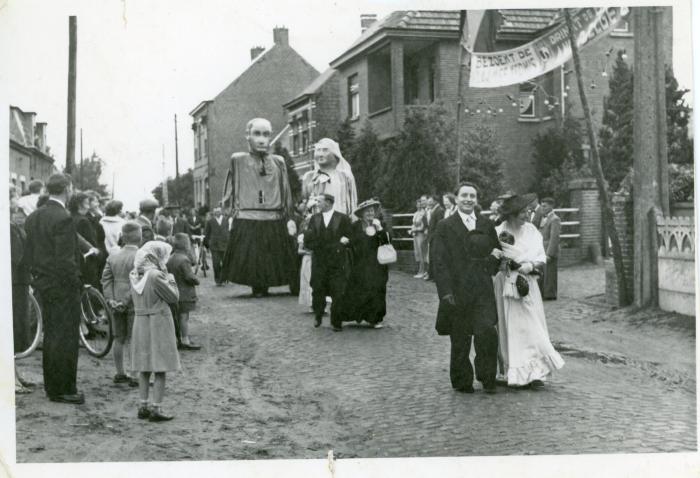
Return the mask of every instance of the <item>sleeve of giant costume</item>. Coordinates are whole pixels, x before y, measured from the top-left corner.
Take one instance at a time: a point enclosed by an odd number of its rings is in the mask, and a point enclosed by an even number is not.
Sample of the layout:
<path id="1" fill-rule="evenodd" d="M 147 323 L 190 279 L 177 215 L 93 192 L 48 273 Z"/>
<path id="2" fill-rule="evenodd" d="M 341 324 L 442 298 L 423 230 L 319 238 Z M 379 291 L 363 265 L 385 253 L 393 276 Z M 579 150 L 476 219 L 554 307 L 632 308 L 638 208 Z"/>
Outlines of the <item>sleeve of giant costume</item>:
<path id="1" fill-rule="evenodd" d="M 221 203 L 221 207 L 226 207 L 229 200 L 231 201 L 231 207 L 233 210 L 233 204 L 235 196 L 234 192 L 235 166 L 235 155 L 232 155 L 230 162 L 230 166 L 225 179 L 223 189 Z"/>
<path id="2" fill-rule="evenodd" d="M 281 193 L 282 201 L 283 206 L 285 215 L 285 219 L 291 219 L 294 208 L 294 204 L 287 170 L 287 166 L 283 157 L 279 156 L 275 156 L 278 160 L 282 173 L 281 178 L 281 185 L 282 189 Z"/>
<path id="3" fill-rule="evenodd" d="M 350 209 L 348 213 L 349 217 L 357 207 L 357 193 L 356 182 L 351 172 L 347 177 L 349 196 L 349 201 Z"/>

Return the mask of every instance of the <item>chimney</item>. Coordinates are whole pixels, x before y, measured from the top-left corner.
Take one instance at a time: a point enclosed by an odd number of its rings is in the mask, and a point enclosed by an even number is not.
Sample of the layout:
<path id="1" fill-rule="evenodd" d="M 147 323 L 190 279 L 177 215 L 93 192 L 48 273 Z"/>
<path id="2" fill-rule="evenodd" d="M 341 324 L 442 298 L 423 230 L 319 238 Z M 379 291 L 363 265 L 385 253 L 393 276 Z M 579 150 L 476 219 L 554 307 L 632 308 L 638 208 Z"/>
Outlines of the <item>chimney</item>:
<path id="1" fill-rule="evenodd" d="M 373 24 L 377 21 L 377 15 L 375 14 L 361 14 L 360 18 L 361 24 L 361 32 L 363 33 Z"/>
<path id="2" fill-rule="evenodd" d="M 36 123 L 35 136 L 35 145 L 38 149 L 44 153 L 46 153 L 46 131 L 47 123 L 43 122 Z"/>
<path id="3" fill-rule="evenodd" d="M 288 29 L 285 27 L 275 27 L 273 30 L 273 37 L 275 45 L 289 46 L 289 38 Z"/>
<path id="4" fill-rule="evenodd" d="M 265 48 L 260 46 L 256 46 L 252 48 L 251 48 L 250 52 L 251 56 L 251 61 L 255 60 L 258 56 L 264 52 Z"/>

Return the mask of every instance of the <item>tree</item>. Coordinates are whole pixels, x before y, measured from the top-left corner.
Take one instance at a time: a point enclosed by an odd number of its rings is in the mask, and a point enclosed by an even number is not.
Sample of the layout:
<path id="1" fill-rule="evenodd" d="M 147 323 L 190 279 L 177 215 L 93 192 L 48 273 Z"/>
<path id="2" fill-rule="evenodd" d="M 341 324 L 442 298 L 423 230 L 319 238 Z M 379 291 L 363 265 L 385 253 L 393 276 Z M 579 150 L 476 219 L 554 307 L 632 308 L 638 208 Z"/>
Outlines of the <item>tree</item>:
<path id="1" fill-rule="evenodd" d="M 623 58 L 624 51 L 618 51 L 615 63 L 609 83 L 609 95 L 604 98 L 602 125 L 599 134 L 600 157 L 604 175 L 613 191 L 618 190 L 621 182 L 633 164 L 633 72 Z"/>
<path id="2" fill-rule="evenodd" d="M 274 148 L 274 154 L 284 157 L 288 178 L 294 202 L 296 203 L 301 196 L 301 181 L 295 168 L 294 167 L 294 161 L 292 160 L 288 150 L 279 143 L 275 143 Z"/>
<path id="3" fill-rule="evenodd" d="M 383 160 L 383 153 L 378 139 L 373 129 L 371 122 L 366 121 L 359 135 L 355 139 L 345 155 L 346 159 L 351 163 L 354 177 L 355 177 L 359 200 L 363 200 L 375 195 L 375 188 L 377 180 L 377 170 Z"/>
<path id="4" fill-rule="evenodd" d="M 107 196 L 107 185 L 100 182 L 100 178 L 102 174 L 102 169 L 103 161 L 94 151 L 91 157 L 83 159 L 82 164 L 78 164 L 71 175 L 73 180 L 74 188 L 82 190 L 92 190 L 96 192 L 101 196 Z M 64 168 L 64 173 L 66 172 Z"/>
<path id="5" fill-rule="evenodd" d="M 579 177 L 590 177 L 591 173 L 582 152 L 583 134 L 580 122 L 567 114 L 563 123 L 552 127 L 534 137 L 532 142 L 536 181 L 532 188 L 540 198 L 549 196 L 553 197 L 557 205 L 568 205 L 569 199 L 568 182 Z"/>
<path id="6" fill-rule="evenodd" d="M 337 141 L 339 145 L 341 152 L 345 156 L 347 151 L 351 150 L 353 146 L 355 138 L 355 133 L 350 121 L 346 118 L 339 126 L 337 133 Z M 351 161 L 347 157 L 346 158 L 350 163 Z"/>
<path id="7" fill-rule="evenodd" d="M 604 108 L 602 124 L 599 134 L 600 155 L 605 176 L 612 190 L 617 190 L 622 180 L 629 171 L 633 163 L 633 87 L 634 75 L 632 70 L 623 58 L 624 52 L 619 50 L 609 83 L 609 94 L 604 99 Z M 688 129 L 691 111 L 684 98 L 689 90 L 680 88 L 671 68 L 667 67 L 665 73 L 668 161 L 672 164 L 693 164 L 693 141 L 689 138 Z"/>
<path id="8" fill-rule="evenodd" d="M 474 128 L 469 130 L 462 142 L 461 157 L 460 181 L 471 181 L 478 185 L 480 190 L 479 203 L 484 207 L 488 208 L 491 202 L 503 191 L 504 181 L 499 150 L 494 130 L 484 125 L 478 125 Z"/>
<path id="9" fill-rule="evenodd" d="M 181 174 L 179 178 L 168 178 L 168 198 L 171 203 L 176 203 L 183 207 L 194 207 L 194 188 L 193 171 L 190 167 L 185 174 Z M 152 194 L 157 201 L 163 205 L 162 182 L 152 190 Z"/>
<path id="10" fill-rule="evenodd" d="M 397 210 L 412 210 L 415 205 L 415 200 L 422 194 L 441 194 L 452 189 L 454 182 L 450 167 L 454 162 L 455 153 L 454 140 L 454 120 L 442 104 L 434 104 L 426 108 L 412 108 L 407 111 L 403 128 L 396 139 L 383 144 L 384 159 L 377 168 L 375 191 L 377 196 L 390 208 Z"/>

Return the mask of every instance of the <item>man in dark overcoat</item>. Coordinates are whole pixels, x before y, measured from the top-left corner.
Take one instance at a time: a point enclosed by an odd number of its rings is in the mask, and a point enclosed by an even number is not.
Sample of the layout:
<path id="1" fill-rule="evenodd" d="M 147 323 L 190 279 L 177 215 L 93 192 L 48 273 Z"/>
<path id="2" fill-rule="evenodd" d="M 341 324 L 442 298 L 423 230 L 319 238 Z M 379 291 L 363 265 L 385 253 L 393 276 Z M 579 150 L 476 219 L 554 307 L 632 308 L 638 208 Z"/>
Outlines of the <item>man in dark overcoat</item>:
<path id="1" fill-rule="evenodd" d="M 49 178 L 46 187 L 50 196 L 46 204 L 36 210 L 26 219 L 27 247 L 28 261 L 34 278 L 33 285 L 38 294 L 43 316 L 44 335 L 43 350 L 43 370 L 45 391 L 51 401 L 75 404 L 84 404 L 84 396 L 77 391 L 76 383 L 78 356 L 78 337 L 80 317 L 80 297 L 82 285 L 80 273 L 80 255 L 76 230 L 72 217 L 65 207 L 72 193 L 72 185 L 69 175 L 55 174 Z"/>
<path id="2" fill-rule="evenodd" d="M 474 213 L 478 195 L 476 186 L 471 183 L 463 183 L 457 190 L 457 212 L 437 225 L 430 251 L 430 256 L 440 301 L 436 329 L 440 335 L 449 335 L 451 340 L 450 377 L 453 388 L 459 392 L 473 393 L 474 372 L 469 357 L 473 335 L 476 354 L 475 359 L 476 379 L 481 382 L 485 391 L 491 393 L 495 392 L 498 339 L 496 329 L 497 315 L 492 276 L 497 273 L 502 253 L 494 225 L 487 217 Z"/>
<path id="3" fill-rule="evenodd" d="M 312 305 L 315 317 L 315 327 L 320 327 L 325 309 L 327 296 L 331 296 L 331 324 L 334 331 L 342 331 L 342 299 L 344 295 L 349 275 L 349 252 L 347 248 L 351 234 L 351 222 L 348 216 L 333 209 L 334 197 L 329 194 L 321 194 L 318 200 L 318 205 L 321 211 L 313 215 L 303 236 L 304 247 L 312 251 L 313 256 L 311 269 Z"/>
<path id="4" fill-rule="evenodd" d="M 213 216 L 207 221 L 204 232 L 204 246 L 208 248 L 212 255 L 212 262 L 214 273 L 215 282 L 218 287 L 223 284 L 222 270 L 224 263 L 224 257 L 226 252 L 230 230 L 229 229 L 229 221 L 227 217 L 223 216 L 221 207 L 215 207 L 213 210 Z"/>
<path id="5" fill-rule="evenodd" d="M 434 280 L 434 274 L 431 260 L 430 259 L 430 249 L 438 224 L 445 216 L 445 211 L 441 204 L 437 196 L 430 196 L 428 199 L 427 212 L 426 210 L 428 224 L 426 240 L 429 255 L 427 280 Z"/>

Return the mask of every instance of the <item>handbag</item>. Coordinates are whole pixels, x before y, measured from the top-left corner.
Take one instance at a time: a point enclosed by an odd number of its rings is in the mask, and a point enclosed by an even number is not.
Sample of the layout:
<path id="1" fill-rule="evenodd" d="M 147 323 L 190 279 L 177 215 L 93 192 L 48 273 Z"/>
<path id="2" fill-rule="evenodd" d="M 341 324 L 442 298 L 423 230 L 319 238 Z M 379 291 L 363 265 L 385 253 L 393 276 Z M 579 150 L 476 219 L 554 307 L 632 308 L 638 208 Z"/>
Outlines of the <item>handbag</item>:
<path id="1" fill-rule="evenodd" d="M 377 261 L 382 265 L 392 264 L 397 262 L 397 253 L 393 245 L 389 244 L 385 244 L 378 247 L 377 252 Z"/>

